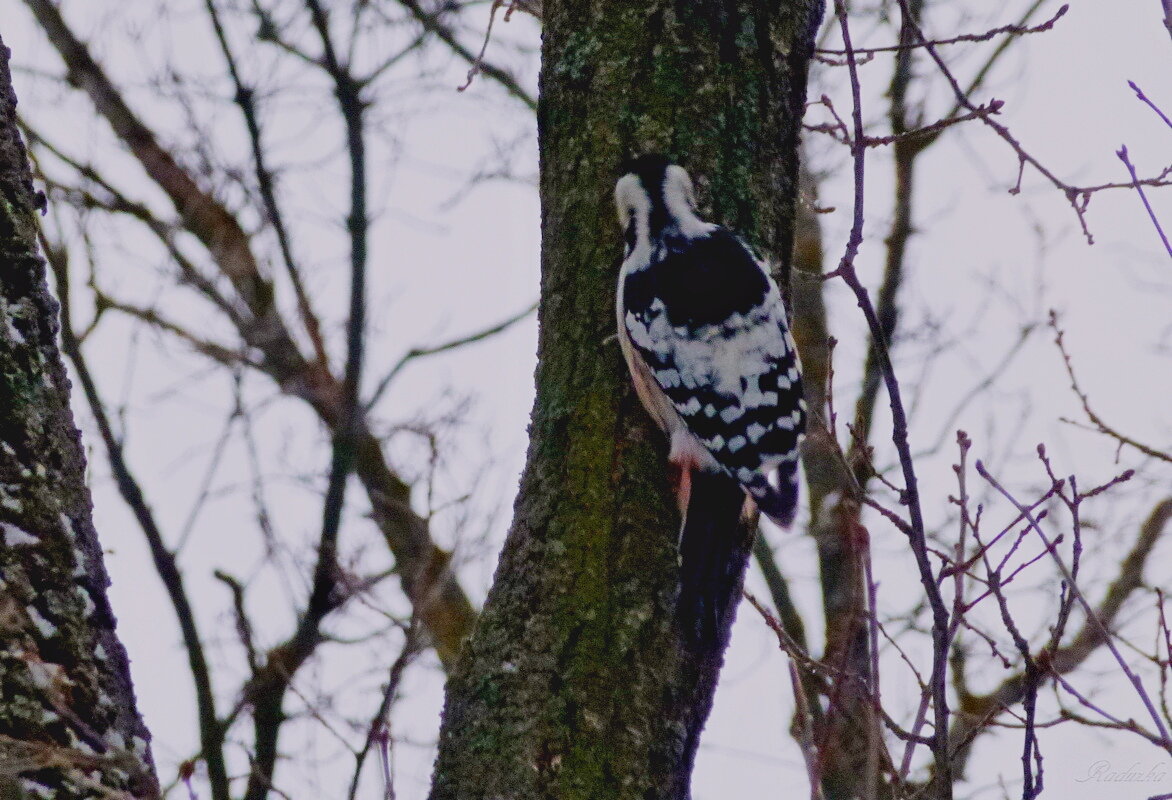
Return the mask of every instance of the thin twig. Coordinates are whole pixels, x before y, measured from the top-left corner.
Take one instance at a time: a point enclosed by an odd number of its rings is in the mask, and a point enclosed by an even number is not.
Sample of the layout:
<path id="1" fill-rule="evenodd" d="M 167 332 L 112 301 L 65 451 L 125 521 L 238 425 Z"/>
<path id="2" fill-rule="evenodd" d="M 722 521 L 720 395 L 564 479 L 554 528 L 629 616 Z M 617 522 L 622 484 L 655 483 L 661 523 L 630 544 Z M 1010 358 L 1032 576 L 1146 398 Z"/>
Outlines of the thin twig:
<path id="1" fill-rule="evenodd" d="M 66 24 L 54 0 L 25 0 L 66 66 L 70 82 L 83 90 L 114 132 L 173 203 L 180 219 L 175 231 L 183 230 L 201 243 L 220 276 L 236 290 L 225 310 L 243 341 L 262 356 L 257 365 L 285 394 L 305 401 L 331 432 L 344 425 L 341 381 L 316 361 L 306 360 L 275 305 L 272 288 L 251 250 L 252 241 L 236 216 L 160 145 L 158 136 L 130 108 L 121 93 Z M 373 508 L 373 517 L 398 563 L 401 583 L 431 635 L 430 641 L 446 668 L 451 666 L 475 619 L 475 608 L 447 564 L 451 557 L 432 541 L 428 521 L 410 507 L 410 485 L 388 465 L 379 441 L 365 428 L 356 443 L 362 454 L 356 470 Z M 280 663 L 297 669 L 311 656 L 317 643 L 303 634 L 297 647 L 278 653 Z M 252 3 L 259 22 L 258 38 L 275 37 L 275 23 L 257 1 Z M 275 669 L 257 684 L 264 693 L 290 679 Z M 343 94 L 362 102 L 360 82 L 350 80 Z M 320 70 L 326 65 L 315 57 L 304 56 L 303 61 Z M 275 723 L 280 724 L 279 706 L 270 709 Z M 366 224 L 351 216 L 350 225 Z M 164 234 L 152 225 L 151 229 L 165 241 Z"/>
<path id="2" fill-rule="evenodd" d="M 458 91 L 464 92 L 472 83 L 475 77 L 480 71 L 485 54 L 490 43 L 497 10 L 504 4 L 504 0 L 492 0 L 487 24 L 482 45 L 478 54 L 472 62 L 467 74 L 465 83 L 458 87 Z"/>
<path id="3" fill-rule="evenodd" d="M 939 433 L 932 443 L 914 454 L 918 458 L 933 455 L 939 451 L 950 433 L 955 432 L 955 425 L 966 408 L 974 401 L 985 396 L 984 392 L 994 385 L 998 378 L 1005 375 L 1009 367 L 1018 354 L 1023 350 L 1030 337 L 1038 327 L 1038 323 L 1032 322 L 1022 326 L 1016 339 L 1003 355 L 1000 361 L 965 393 L 950 412 L 944 423 L 941 424 Z"/>
<path id="4" fill-rule="evenodd" d="M 871 703 L 871 718 L 867 719 L 866 731 L 867 741 L 867 759 L 864 780 L 864 797 L 870 800 L 877 797 L 876 791 L 879 779 L 879 751 L 882 745 L 881 730 L 875 722 L 875 716 L 882 716 L 882 702 L 879 663 L 879 653 L 878 636 L 880 626 L 878 606 L 878 585 L 873 576 L 870 542 L 866 541 L 861 549 L 867 601 L 867 617 L 869 637 L 870 665 L 868 678 Z"/>
<path id="5" fill-rule="evenodd" d="M 1172 128 L 1172 120 L 1150 99 L 1145 94 L 1134 81 L 1128 80 L 1128 86 L 1135 92 L 1137 98 L 1149 106 L 1164 122 L 1170 128 Z M 1165 0 L 1166 3 L 1172 3 L 1172 0 Z"/>
<path id="6" fill-rule="evenodd" d="M 908 507 L 911 528 L 909 539 L 923 588 L 932 610 L 933 666 L 931 682 L 934 714 L 933 751 L 936 773 L 934 777 L 942 800 L 951 799 L 952 789 L 951 768 L 948 742 L 947 641 L 949 614 L 935 580 L 928 556 L 923 518 L 914 464 L 908 442 L 908 424 L 898 383 L 881 325 L 867 291 L 855 272 L 854 260 L 862 241 L 863 221 L 865 147 L 861 144 L 863 136 L 861 93 L 857 69 L 851 56 L 853 51 L 844 0 L 835 0 L 835 8 L 847 53 L 853 104 L 854 218 L 846 249 L 838 268 L 830 274 L 840 276 L 852 290 L 871 330 L 873 348 L 878 358 L 892 413 L 892 439 L 898 453 L 905 484 L 902 500 Z M 913 24 L 910 18 L 905 18 L 905 24 Z"/>
<path id="7" fill-rule="evenodd" d="M 859 48 L 854 51 L 855 55 L 868 55 L 884 52 L 900 52 L 924 47 L 928 45 L 939 46 L 967 42 L 981 42 L 990 40 L 1001 35 L 1018 36 L 1049 31 L 1056 22 L 1068 12 L 1069 6 L 1064 3 L 1049 20 L 1036 26 L 1026 27 L 1021 24 L 1011 24 L 991 29 L 979 34 L 963 34 L 948 39 L 936 40 L 929 42 L 910 43 L 872 48 Z M 847 50 L 820 48 L 815 52 L 822 55 L 847 55 Z"/>
<path id="8" fill-rule="evenodd" d="M 303 621 L 308 629 L 315 629 L 329 603 L 335 580 L 338 530 L 340 526 L 347 478 L 353 466 L 356 436 L 362 425 L 362 413 L 358 398 L 361 375 L 365 328 L 365 278 L 367 247 L 366 173 L 363 105 L 358 88 L 346 68 L 337 59 L 331 39 L 327 14 L 318 0 L 305 0 L 322 43 L 324 67 L 334 81 L 338 102 L 345 122 L 351 171 L 350 209 L 346 222 L 351 238 L 351 280 L 345 373 L 342 384 L 342 411 L 340 423 L 335 432 L 331 465 L 323 509 L 323 522 L 312 589 Z"/>
<path id="9" fill-rule="evenodd" d="M 197 352 L 226 367 L 235 368 L 241 365 L 256 366 L 244 353 L 214 342 L 201 339 L 182 326 L 162 316 L 153 309 L 139 307 L 110 297 L 94 286 L 95 299 L 99 308 L 116 311 L 145 323 L 161 332 L 166 333 L 185 343 Z"/>
<path id="10" fill-rule="evenodd" d="M 1127 147 L 1123 145 L 1116 153 L 1127 169 L 1132 179 L 1132 183 L 1142 202 L 1169 256 L 1172 256 L 1172 247 L 1143 189 L 1136 171 L 1129 158 Z"/>
<path id="11" fill-rule="evenodd" d="M 440 12 L 428 13 L 417 0 L 399 0 L 425 29 L 433 33 L 457 55 L 467 63 L 474 66 L 477 72 L 497 82 L 511 95 L 522 102 L 532 111 L 536 111 L 537 99 L 523 87 L 511 73 L 500 67 L 484 60 L 483 50 L 479 57 L 459 42 L 453 30 L 439 20 Z M 448 5 L 440 5 L 441 10 L 446 10 Z"/>
<path id="12" fill-rule="evenodd" d="M 71 317 L 68 266 L 62 250 L 50 246 L 44 234 L 40 232 L 42 248 L 55 274 L 59 290 L 62 347 L 73 365 L 107 452 L 107 456 L 120 493 L 133 514 L 146 539 L 158 576 L 162 582 L 179 624 L 195 689 L 202 756 L 207 766 L 210 791 L 214 800 L 230 800 L 229 783 L 223 749 L 225 728 L 217 716 L 211 673 L 190 600 L 174 555 L 167 547 L 161 530 L 138 482 L 125 459 L 122 443 L 115 435 L 109 417 L 72 326 Z"/>
<path id="13" fill-rule="evenodd" d="M 232 594 L 237 633 L 249 664 L 251 674 L 255 674 L 260 666 L 253 634 L 253 628 L 246 612 L 244 597 L 244 588 L 240 581 L 223 571 L 216 569 L 213 574 L 215 578 L 225 584 Z"/>
<path id="14" fill-rule="evenodd" d="M 190 537 L 203 510 L 212 493 L 212 483 L 218 472 L 237 421 L 241 416 L 241 408 L 237 406 L 224 422 L 220 434 L 212 448 L 212 453 L 199 486 L 199 491 L 188 513 L 177 539 L 174 551 L 181 553 Z"/>
<path id="15" fill-rule="evenodd" d="M 1116 646 L 1113 635 L 1084 596 L 1074 580 L 1073 576 L 1033 514 L 1026 508 L 987 471 L 979 459 L 976 463 L 976 470 L 987 482 L 1011 503 L 1025 518 L 1030 526 L 1050 551 L 1055 564 L 1067 582 L 1067 588 L 1079 602 L 1090 624 L 1097 628 L 1104 644 L 1111 653 L 1119 667 L 1131 684 L 1151 717 L 1165 744 L 1165 748 L 1172 752 L 1172 743 L 1165 725 L 1138 675 L 1133 671 Z"/>
<path id="16" fill-rule="evenodd" d="M 371 720 L 363 746 L 355 756 L 355 767 L 348 796 L 349 800 L 355 800 L 364 763 L 371 749 L 381 737 L 390 742 L 389 713 L 402 681 L 406 668 L 418 653 L 418 631 L 417 618 L 414 614 L 405 631 L 404 643 L 398 655 L 390 668 L 388 678 L 378 710 Z M 387 797 L 393 797 L 393 785 L 388 774 Z"/>
<path id="17" fill-rule="evenodd" d="M 1091 197 L 1095 192 L 1115 188 L 1133 188 L 1134 183 L 1112 183 L 1089 187 L 1074 186 L 1062 180 L 1023 147 L 1019 140 L 1005 126 L 986 114 L 978 118 L 997 133 L 1014 150 L 1019 162 L 1019 173 L 1017 183 L 1009 190 L 1012 195 L 1020 192 L 1022 174 L 1027 163 L 1064 194 L 1075 213 L 1088 244 L 1093 244 L 1094 240 L 1087 223 L 1085 214 Z M 923 32 L 908 10 L 908 0 L 898 0 L 904 16 L 905 24 L 910 26 L 947 81 L 954 94 L 958 107 L 972 111 L 977 109 L 948 67 L 936 48 Z M 1170 167 L 1154 178 L 1138 180 L 1142 185 L 1159 186 L 1171 185 L 1167 178 L 1172 171 Z"/>
<path id="18" fill-rule="evenodd" d="M 1051 309 L 1048 322 L 1055 335 L 1055 343 L 1061 353 L 1071 384 L 1071 388 L 1079 399 L 1088 418 L 1097 428 L 1102 433 L 1125 445 L 1129 446 L 1149 456 L 1172 464 L 1172 455 L 1155 449 L 1121 433 L 1105 423 L 1101 417 L 1091 409 L 1088 396 L 1082 389 L 1075 374 L 1071 358 L 1065 347 L 1064 340 L 1064 333 L 1058 325 L 1057 313 Z"/>
<path id="19" fill-rule="evenodd" d="M 337 604 L 338 541 L 348 479 L 354 465 L 363 416 L 359 396 L 365 328 L 365 303 L 367 242 L 366 163 L 363 121 L 364 102 L 360 96 L 360 86 L 352 77 L 347 66 L 339 62 L 332 42 L 327 12 L 317 0 L 306 0 L 306 6 L 322 46 L 321 64 L 334 83 L 335 93 L 344 122 L 351 171 L 350 206 L 347 223 L 351 247 L 351 280 L 345 373 L 342 382 L 340 415 L 334 435 L 327 487 L 322 506 L 322 524 L 309 598 L 290 643 L 289 668 L 283 669 L 279 659 L 259 702 L 255 703 L 256 756 L 244 800 L 263 800 L 272 786 L 284 693 L 290 688 L 293 670 L 316 648 L 323 619 Z"/>
<path id="20" fill-rule="evenodd" d="M 481 341 L 504 331 L 532 314 L 537 308 L 536 302 L 518 312 L 487 328 L 464 335 L 448 341 L 433 345 L 413 347 L 396 363 L 380 381 L 374 391 L 364 405 L 364 410 L 369 413 L 381 398 L 399 372 L 414 360 L 460 348 L 466 345 Z"/>
<path id="21" fill-rule="evenodd" d="M 788 663 L 788 670 L 796 707 L 796 737 L 803 756 L 809 783 L 811 800 L 824 800 L 824 795 L 819 766 L 819 757 L 813 742 L 813 718 L 810 712 L 810 707 L 805 696 L 801 678 L 795 661 L 791 658 Z"/>
<path id="22" fill-rule="evenodd" d="M 297 301 L 298 310 L 319 362 L 328 368 L 328 360 L 318 318 L 311 305 L 292 251 L 292 246 L 277 199 L 273 174 L 267 165 L 261 130 L 255 102 L 255 91 L 245 85 L 230 47 L 214 0 L 205 0 L 205 4 L 214 28 L 216 37 L 235 88 L 235 100 L 244 118 L 252 151 L 256 181 L 263 202 L 265 214 L 273 228 L 287 273 Z"/>

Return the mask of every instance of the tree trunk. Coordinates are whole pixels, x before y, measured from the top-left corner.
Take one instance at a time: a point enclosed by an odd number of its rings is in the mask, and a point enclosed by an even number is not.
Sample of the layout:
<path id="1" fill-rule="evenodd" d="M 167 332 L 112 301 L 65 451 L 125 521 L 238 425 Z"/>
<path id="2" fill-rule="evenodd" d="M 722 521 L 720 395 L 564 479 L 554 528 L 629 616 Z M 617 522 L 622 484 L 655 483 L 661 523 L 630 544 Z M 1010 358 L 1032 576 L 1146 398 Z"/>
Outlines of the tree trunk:
<path id="1" fill-rule="evenodd" d="M 692 654 L 681 646 L 675 616 L 678 520 L 665 481 L 666 445 L 631 391 L 614 332 L 614 290 L 622 243 L 610 196 L 622 158 L 654 150 L 673 156 L 693 172 L 707 215 L 741 232 L 762 251 L 784 257 L 778 273 L 787 279 L 797 187 L 798 140 L 805 99 L 806 71 L 822 6 L 820 0 L 704 0 L 700 2 L 605 0 L 552 0 L 546 3 L 539 115 L 543 246 L 539 360 L 530 447 L 512 525 L 481 620 L 449 682 L 432 796 L 434 800 L 485 798 L 686 798 L 699 734 L 710 708 L 722 654 Z"/>
<path id="2" fill-rule="evenodd" d="M 37 246 L 36 195 L 17 127 L 7 50 L 0 41 L 0 798 L 51 797 L 60 800 L 106 796 L 158 797 L 159 791 L 148 743 L 149 735 L 136 709 L 126 655 L 115 634 L 115 622 L 105 594 L 108 581 L 92 520 L 90 495 L 84 480 L 84 455 L 69 407 L 70 390 L 57 345 L 57 305 L 49 294 Z"/>

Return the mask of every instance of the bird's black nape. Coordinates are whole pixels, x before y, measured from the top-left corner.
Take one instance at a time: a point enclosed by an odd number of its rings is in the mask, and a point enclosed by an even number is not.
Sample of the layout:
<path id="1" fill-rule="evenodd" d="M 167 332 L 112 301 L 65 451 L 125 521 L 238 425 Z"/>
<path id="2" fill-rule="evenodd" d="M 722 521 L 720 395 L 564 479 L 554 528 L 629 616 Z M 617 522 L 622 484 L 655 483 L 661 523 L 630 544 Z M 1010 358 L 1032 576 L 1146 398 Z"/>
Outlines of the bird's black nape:
<path id="1" fill-rule="evenodd" d="M 668 166 L 677 163 L 666 155 L 655 153 L 648 153 L 627 159 L 621 163 L 619 170 L 619 176 L 634 174 L 638 176 L 645 185 L 654 185 L 661 182 Z"/>

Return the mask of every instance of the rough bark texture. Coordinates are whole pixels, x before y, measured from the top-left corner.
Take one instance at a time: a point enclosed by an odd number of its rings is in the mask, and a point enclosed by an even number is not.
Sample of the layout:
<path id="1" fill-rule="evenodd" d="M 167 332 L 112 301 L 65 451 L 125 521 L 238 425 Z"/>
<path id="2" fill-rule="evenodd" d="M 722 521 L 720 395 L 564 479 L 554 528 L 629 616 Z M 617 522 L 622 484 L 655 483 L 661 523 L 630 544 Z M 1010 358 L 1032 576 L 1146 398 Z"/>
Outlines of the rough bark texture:
<path id="1" fill-rule="evenodd" d="M 707 215 L 740 230 L 768 254 L 790 254 L 797 187 L 797 144 L 805 96 L 806 69 L 821 8 L 819 0 L 631 3 L 627 0 L 566 0 L 546 4 L 539 111 L 543 245 L 539 361 L 530 448 L 511 529 L 481 621 L 450 680 L 432 798 L 687 798 L 693 757 L 714 689 L 722 655 L 694 656 L 681 649 L 674 621 L 678 519 L 666 490 L 664 437 L 652 427 L 630 388 L 614 334 L 614 288 L 621 242 L 610 195 L 622 158 L 650 150 L 668 153 L 692 170 Z"/>
<path id="2" fill-rule="evenodd" d="M 126 655 L 114 632 L 115 622 L 105 594 L 108 580 L 91 517 L 91 499 L 84 481 L 84 455 L 68 404 L 70 390 L 57 345 L 57 305 L 47 291 L 44 264 L 37 252 L 35 208 L 38 202 L 15 120 L 15 100 L 8 68 L 8 52 L 0 42 L 0 798 L 51 797 L 63 800 L 106 796 L 157 797 L 158 791 L 146 730 L 136 710 Z"/>

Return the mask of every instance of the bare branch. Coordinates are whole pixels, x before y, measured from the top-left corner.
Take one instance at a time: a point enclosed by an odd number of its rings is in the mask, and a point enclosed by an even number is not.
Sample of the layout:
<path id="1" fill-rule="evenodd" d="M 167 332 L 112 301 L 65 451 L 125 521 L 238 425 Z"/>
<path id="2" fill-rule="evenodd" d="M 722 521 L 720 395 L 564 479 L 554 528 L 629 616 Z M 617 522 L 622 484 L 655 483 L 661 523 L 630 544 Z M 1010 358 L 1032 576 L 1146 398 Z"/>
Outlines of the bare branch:
<path id="1" fill-rule="evenodd" d="M 166 546 L 162 533 L 137 481 L 133 475 L 125 458 L 121 442 L 116 438 L 104 405 L 71 324 L 68 266 L 62 250 L 49 247 L 42 234 L 42 247 L 54 271 L 59 289 L 62 347 L 73 365 L 106 449 L 108 459 L 120 493 L 134 515 L 146 539 L 155 567 L 175 613 L 181 632 L 195 689 L 202 755 L 208 770 L 209 785 L 214 800 L 231 800 L 223 749 L 225 728 L 217 716 L 211 674 L 188 594 L 174 555 Z"/>
<path id="2" fill-rule="evenodd" d="M 1091 409 L 1088 396 L 1081 388 L 1075 375 L 1071 358 L 1065 347 L 1064 334 L 1058 325 L 1056 312 L 1050 311 L 1049 324 L 1055 335 L 1055 342 L 1062 356 L 1066 370 L 1071 382 L 1071 388 L 1079 399 L 1088 418 L 1100 432 L 1151 457 L 1167 462 L 1172 464 L 1172 455 L 1155 449 L 1121 433 L 1105 423 L 1100 416 Z"/>
<path id="3" fill-rule="evenodd" d="M 1126 601 L 1132 594 L 1143 586 L 1143 575 L 1148 559 L 1172 517 L 1172 497 L 1157 504 L 1140 526 L 1135 542 L 1121 563 L 1118 572 L 1096 610 L 1096 617 L 1103 625 L 1093 625 L 1089 619 L 1067 646 L 1057 651 L 1052 661 L 1055 669 L 1064 674 L 1071 672 L 1075 666 L 1082 663 L 1095 649 L 1104 643 L 1104 633 L 1112 627 Z"/>
<path id="4" fill-rule="evenodd" d="M 810 706 L 803 692 L 803 685 L 795 662 L 791 659 L 788 664 L 792 690 L 795 698 L 797 723 L 797 739 L 804 758 L 810 789 L 810 800 L 824 800 L 819 756 L 813 740 L 813 717 L 810 711 Z"/>
<path id="5" fill-rule="evenodd" d="M 865 149 L 862 145 L 863 129 L 859 79 L 843 0 L 836 0 L 835 7 L 847 55 L 853 103 L 854 218 L 846 249 L 837 269 L 828 275 L 840 276 L 853 292 L 870 328 L 872 351 L 876 356 L 890 402 L 893 424 L 892 439 L 898 453 L 905 483 L 902 500 L 908 506 L 911 528 L 909 539 L 923 588 L 932 610 L 933 666 L 931 682 L 934 714 L 933 753 L 936 772 L 934 778 L 943 799 L 951 796 L 952 777 L 948 739 L 948 699 L 946 681 L 948 645 L 949 614 L 939 590 L 928 557 L 924 525 L 914 464 L 908 442 L 908 426 L 897 377 L 891 361 L 884 329 L 867 292 L 857 276 L 854 260 L 862 241 L 863 223 Z M 901 0 L 905 15 L 904 25 L 914 25 L 905 3 Z"/>
<path id="6" fill-rule="evenodd" d="M 1134 167 L 1129 158 L 1126 144 L 1118 150 L 1116 154 L 1126 167 L 1132 179 L 1132 183 L 1142 202 L 1168 254 L 1172 257 L 1172 247 L 1144 191 L 1140 180 Z"/>
<path id="7" fill-rule="evenodd" d="M 1048 31 L 1069 11 L 1069 6 L 1064 3 L 1049 20 L 1036 26 L 1028 27 L 1023 23 L 1011 24 L 991 29 L 979 34 L 962 34 L 951 38 L 926 42 L 912 42 L 874 48 L 860 48 L 854 51 L 855 55 L 869 56 L 880 52 L 901 52 L 930 45 L 940 46 L 966 42 L 980 42 L 987 41 L 1002 35 L 1008 35 L 1012 37 Z M 847 50 L 820 48 L 815 52 L 822 55 L 847 55 Z"/>
<path id="8" fill-rule="evenodd" d="M 1038 327 L 1038 323 L 1031 322 L 1022 326 L 1017 337 L 994 367 L 990 370 L 966 392 L 949 413 L 945 421 L 940 427 L 940 432 L 932 443 L 915 454 L 917 458 L 934 454 L 942 447 L 949 433 L 954 432 L 956 423 L 965 409 L 994 384 L 999 376 L 1003 375 L 1016 357 L 1024 348 L 1030 337 Z"/>
<path id="9" fill-rule="evenodd" d="M 484 340 L 504 331 L 534 313 L 537 307 L 536 302 L 519 312 L 489 327 L 439 344 L 413 347 L 397 362 L 380 381 L 364 407 L 367 412 L 371 410 L 389 387 L 395 377 L 410 363 L 416 359 L 442 353 Z"/>
<path id="10" fill-rule="evenodd" d="M 264 206 L 265 213 L 274 230 L 290 282 L 295 294 L 301 318 L 312 343 L 318 361 L 327 369 L 329 363 L 321 333 L 319 320 L 311 305 L 292 251 L 292 246 L 277 199 L 274 176 L 267 165 L 253 89 L 245 85 L 231 50 L 214 0 L 204 0 L 219 44 L 235 88 L 235 100 L 244 118 L 251 146 L 257 184 Z"/>
<path id="11" fill-rule="evenodd" d="M 478 73 L 482 74 L 500 84 L 508 93 L 522 102 L 532 111 L 537 111 L 537 102 L 507 70 L 485 61 L 482 52 L 479 57 L 459 42 L 454 32 L 441 21 L 439 12 L 433 14 L 425 11 L 417 0 L 398 0 L 425 29 L 432 32 L 458 56 L 466 62 Z M 499 4 L 494 0 L 494 7 Z"/>
<path id="12" fill-rule="evenodd" d="M 152 179 L 166 191 L 178 209 L 183 226 L 205 245 L 220 270 L 235 285 L 247 311 L 232 318 L 243 340 L 265 354 L 260 368 L 287 394 L 304 399 L 332 432 L 344 429 L 346 419 L 343 384 L 319 362 L 306 360 L 280 317 L 268 282 L 262 277 L 242 227 L 226 208 L 203 190 L 158 143 L 156 137 L 132 111 L 81 42 L 69 30 L 52 0 L 25 0 L 65 62 L 72 81 L 88 93 L 97 110 L 109 121 L 116 135 L 130 148 Z M 375 520 L 397 560 L 404 589 L 415 605 L 443 664 L 450 667 L 476 616 L 470 601 L 446 565 L 451 557 L 432 542 L 427 521 L 410 509 L 410 486 L 389 468 L 378 440 L 361 424 L 353 442 L 356 453 L 355 468 L 373 507 Z M 270 674 L 286 682 L 285 666 L 299 667 L 313 650 L 300 646 L 290 658 L 279 658 Z M 350 217 L 351 228 L 366 226 L 365 218 Z M 347 97 L 356 102 L 359 86 L 347 87 Z"/>
<path id="13" fill-rule="evenodd" d="M 1155 708 L 1139 676 L 1135 673 L 1114 644 L 1111 632 L 1083 595 L 1070 571 L 1057 552 L 1053 544 L 1031 511 L 1014 498 L 994 477 L 987 472 L 981 462 L 976 461 L 977 472 L 1024 516 L 1030 527 L 1044 543 L 1053 561 L 1066 580 L 1066 589 L 1077 599 L 1087 617 L 1087 624 L 1093 626 L 1102 640 L 1102 644 L 1110 651 L 1120 669 L 1129 680 L 1152 719 L 1163 740 L 1165 749 L 1172 753 L 1172 743 L 1164 722 Z"/>
<path id="14" fill-rule="evenodd" d="M 1135 82 L 1129 80 L 1128 85 L 1134 92 L 1139 100 L 1148 105 L 1164 122 L 1170 128 L 1172 128 L 1172 120 L 1151 100 L 1145 95 Z M 1166 7 L 1172 7 L 1172 0 L 1165 0 Z"/>
<path id="15" fill-rule="evenodd" d="M 417 619 L 413 616 L 405 631 L 404 643 L 398 655 L 390 667 L 388 678 L 379 708 L 371 720 L 363 747 L 355 756 L 355 767 L 348 796 L 349 800 L 355 800 L 364 763 L 372 747 L 378 744 L 383 748 L 388 748 L 391 736 L 389 712 L 400 687 L 406 668 L 419 652 Z M 388 770 L 386 777 L 388 782 L 386 800 L 393 800 L 393 785 L 389 783 L 391 777 Z"/>
<path id="16" fill-rule="evenodd" d="M 340 389 L 339 421 L 334 430 L 331 464 L 322 510 L 323 519 L 309 599 L 288 645 L 289 660 L 278 668 L 264 684 L 266 690 L 254 696 L 254 722 L 256 753 L 244 800 L 264 800 L 272 785 L 285 691 L 290 688 L 292 675 L 315 648 L 321 637 L 320 626 L 326 615 L 338 605 L 336 596 L 338 540 L 348 479 L 355 465 L 359 434 L 365 429 L 359 397 L 365 330 L 366 258 L 367 254 L 366 159 L 362 102 L 359 85 L 352 77 L 347 66 L 340 63 L 333 47 L 327 14 L 317 0 L 305 1 L 322 46 L 322 64 L 334 83 L 335 93 L 345 125 L 351 172 L 350 207 L 347 226 L 351 239 L 351 281 L 345 374 Z"/>
<path id="17" fill-rule="evenodd" d="M 1076 215 L 1088 244 L 1093 244 L 1093 238 L 1087 225 L 1085 214 L 1092 195 L 1099 191 L 1115 188 L 1133 188 L 1135 183 L 1112 183 L 1084 187 L 1074 186 L 1062 180 L 1023 147 L 1019 140 L 1005 126 L 986 114 L 978 117 L 985 125 L 992 128 L 1016 153 L 1019 163 L 1019 173 L 1016 185 L 1009 190 L 1012 195 L 1020 191 L 1022 172 L 1027 163 L 1064 194 Z M 978 106 L 974 105 L 936 49 L 917 24 L 908 8 L 908 0 L 899 0 L 906 24 L 910 26 L 949 84 L 955 96 L 958 108 L 976 112 Z M 1172 172 L 1172 168 L 1167 168 L 1156 177 L 1137 181 L 1141 185 L 1158 186 L 1172 185 L 1168 177 Z"/>
<path id="18" fill-rule="evenodd" d="M 180 271 L 180 281 L 193 287 L 216 306 L 238 327 L 245 325 L 243 314 L 237 303 L 224 296 L 211 279 L 204 275 L 181 251 L 175 238 L 182 228 L 177 223 L 161 219 L 143 203 L 133 200 L 119 190 L 93 167 L 74 160 L 26 123 L 22 123 L 22 130 L 29 139 L 74 170 L 88 183 L 92 183 L 109 196 L 102 198 L 80 188 L 60 186 L 47 176 L 41 176 L 50 192 L 58 192 L 65 201 L 78 208 L 103 210 L 116 214 L 123 214 L 140 222 L 160 241 Z"/>
<path id="19" fill-rule="evenodd" d="M 162 147 L 153 133 L 130 108 L 85 47 L 66 25 L 56 4 L 50 0 L 25 0 L 53 45 L 60 53 L 66 68 L 69 81 L 87 92 L 97 110 L 109 123 L 120 140 L 128 146 L 145 171 L 168 196 L 183 219 L 188 230 L 204 244 L 250 306 L 267 305 L 266 283 L 250 248 L 248 238 L 238 223 L 221 204 L 201 188 L 167 150 Z"/>
<path id="20" fill-rule="evenodd" d="M 253 633 L 253 627 L 246 613 L 244 601 L 244 587 L 237 579 L 221 570 L 215 570 L 214 577 L 226 585 L 232 594 L 237 632 L 242 646 L 244 650 L 251 674 L 255 675 L 260 666 Z"/>
<path id="21" fill-rule="evenodd" d="M 467 74 L 465 83 L 457 89 L 462 92 L 471 85 L 476 75 L 480 72 L 485 54 L 490 43 L 497 10 L 504 4 L 504 0 L 492 0 L 487 24 L 482 45 L 480 51 L 472 62 Z"/>
<path id="22" fill-rule="evenodd" d="M 1143 573 L 1149 557 L 1167 525 L 1172 519 L 1172 497 L 1157 504 L 1140 527 L 1136 539 L 1099 605 L 1067 645 L 1058 648 L 1054 642 L 1045 654 L 1048 674 L 1058 680 L 1074 671 L 1105 643 L 1127 599 L 1143 585 Z M 961 775 L 972 752 L 972 743 L 978 736 L 987 731 L 1000 714 L 1023 700 L 1026 683 L 1024 673 L 1015 673 L 1001 682 L 997 688 L 985 695 L 975 696 L 959 690 L 962 712 L 955 717 L 951 738 L 955 743 L 954 763 L 956 774 Z M 1077 698 L 1081 696 L 1067 685 L 1067 691 Z M 1158 737 L 1148 737 L 1157 744 L 1163 745 Z"/>
<path id="23" fill-rule="evenodd" d="M 225 366 L 234 367 L 241 365 L 258 366 L 249 360 L 246 354 L 220 344 L 202 339 L 181 326 L 163 317 L 155 310 L 136 306 L 113 299 L 95 288 L 96 302 L 99 309 L 111 309 L 139 320 L 162 332 L 172 335 L 188 345 L 197 352 Z"/>

